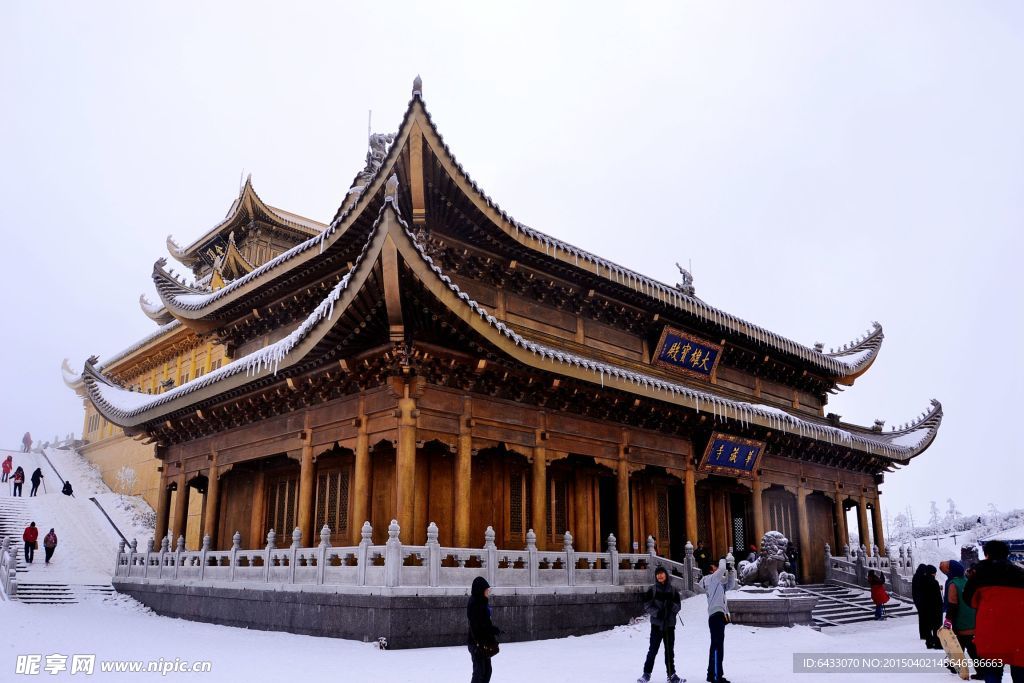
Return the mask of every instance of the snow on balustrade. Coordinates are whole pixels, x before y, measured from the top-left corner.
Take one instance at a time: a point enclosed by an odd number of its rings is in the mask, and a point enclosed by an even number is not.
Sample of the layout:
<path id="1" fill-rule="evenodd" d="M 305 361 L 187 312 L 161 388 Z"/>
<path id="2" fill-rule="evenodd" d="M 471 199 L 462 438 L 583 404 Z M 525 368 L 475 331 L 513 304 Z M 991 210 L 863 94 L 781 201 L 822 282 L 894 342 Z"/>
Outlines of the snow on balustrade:
<path id="1" fill-rule="evenodd" d="M 145 550 L 140 552 L 136 542 L 119 544 L 115 567 L 115 579 L 186 583 L 233 584 L 271 584 L 279 586 L 324 586 L 337 591 L 407 587 L 467 590 L 476 576 L 484 575 L 495 588 L 521 589 L 584 586 L 641 586 L 652 582 L 654 567 L 660 564 L 696 569 L 690 552 L 685 563 L 675 563 L 650 553 L 618 553 L 614 535 L 609 536 L 607 552 L 575 552 L 568 531 L 562 550 L 538 551 L 532 529 L 527 536 L 527 548 L 520 550 L 496 549 L 492 530 L 489 526 L 483 548 L 444 547 L 437 543 L 437 526 L 430 524 L 426 545 L 407 545 L 400 543 L 398 522 L 392 520 L 386 545 L 372 545 L 372 528 L 367 521 L 362 528 L 359 546 L 330 546 L 330 528 L 322 527 L 319 546 L 299 547 L 301 533 L 295 528 L 289 548 L 277 547 L 277 533 L 271 529 L 263 549 L 241 549 L 241 535 L 236 533 L 230 550 L 210 550 L 210 537 L 204 537 L 201 550 L 185 550 L 182 536 L 175 545 L 169 537 L 163 539 L 158 549 L 150 539 Z"/>

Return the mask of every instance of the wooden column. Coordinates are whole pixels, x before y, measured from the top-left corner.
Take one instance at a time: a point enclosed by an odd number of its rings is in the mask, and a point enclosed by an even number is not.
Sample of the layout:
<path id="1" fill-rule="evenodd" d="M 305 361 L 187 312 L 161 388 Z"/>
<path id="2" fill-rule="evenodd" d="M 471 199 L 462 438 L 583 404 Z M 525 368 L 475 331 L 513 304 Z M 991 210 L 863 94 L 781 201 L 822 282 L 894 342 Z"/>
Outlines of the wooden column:
<path id="1" fill-rule="evenodd" d="M 309 547 L 316 544 L 310 542 L 314 538 L 313 525 L 313 511 L 315 476 L 315 467 L 313 459 L 312 431 L 307 425 L 303 437 L 303 446 L 301 451 L 297 520 L 299 529 L 302 535 L 301 547 Z M 290 538 L 291 530 L 282 530 Z"/>
<path id="2" fill-rule="evenodd" d="M 532 507 L 532 516 L 531 523 L 536 536 L 538 549 L 544 550 L 548 547 L 547 518 L 547 500 L 546 496 L 548 483 L 546 473 L 546 448 L 541 445 L 541 435 L 538 431 L 534 453 L 531 485 Z"/>
<path id="3" fill-rule="evenodd" d="M 883 521 L 880 502 L 880 491 L 876 496 L 873 502 L 872 512 L 873 532 L 874 545 L 878 546 L 878 551 L 881 556 L 885 556 L 883 525 Z"/>
<path id="4" fill-rule="evenodd" d="M 763 484 L 758 473 L 755 471 L 753 476 L 752 489 L 753 539 L 755 545 L 759 548 L 765 532 L 764 524 L 763 505 L 762 500 Z M 745 552 L 745 549 L 739 552 Z"/>
<path id="5" fill-rule="evenodd" d="M 797 508 L 799 540 L 800 546 L 799 550 L 801 569 L 801 577 L 805 583 L 811 575 L 810 558 L 811 558 L 810 543 L 809 523 L 807 511 L 806 498 L 809 493 L 808 489 L 801 485 L 797 491 Z"/>
<path id="6" fill-rule="evenodd" d="M 412 528 L 414 516 L 415 490 L 416 430 L 416 401 L 410 395 L 409 383 L 404 383 L 404 397 L 399 399 L 399 411 L 398 444 L 396 456 L 396 498 L 397 518 L 401 529 L 400 538 L 403 543 L 411 543 L 413 537 Z"/>
<path id="7" fill-rule="evenodd" d="M 620 447 L 617 476 L 617 532 L 618 548 L 620 552 L 632 552 L 631 547 L 632 536 L 630 526 L 629 470 L 627 458 L 627 447 L 625 444 Z"/>
<path id="8" fill-rule="evenodd" d="M 575 549 L 582 552 L 588 552 L 592 551 L 590 540 L 590 524 L 591 510 L 588 504 L 589 500 L 588 490 L 591 483 L 589 472 L 584 477 L 578 471 L 572 482 L 573 496 L 573 505 L 575 516 L 575 524 L 571 531 L 573 535 Z"/>
<path id="9" fill-rule="evenodd" d="M 154 543 L 158 546 L 167 533 L 170 508 L 170 495 L 168 487 L 168 483 L 162 471 L 161 473 L 156 509 L 155 536 Z"/>
<path id="10" fill-rule="evenodd" d="M 179 535 L 184 536 L 186 531 L 189 496 L 189 488 L 186 483 L 185 474 L 182 470 L 177 477 L 177 492 L 174 517 L 172 544 L 176 542 Z"/>
<path id="11" fill-rule="evenodd" d="M 264 547 L 269 528 L 266 528 L 266 475 L 264 471 L 260 470 L 255 473 L 253 488 L 253 502 L 250 520 L 249 548 L 260 548 Z M 274 530 L 279 533 L 279 530 Z"/>
<path id="12" fill-rule="evenodd" d="M 842 552 L 844 545 L 849 544 L 849 538 L 846 520 L 846 513 L 843 502 L 843 495 L 837 490 L 835 493 L 835 507 L 834 514 L 836 518 L 836 531 L 837 533 L 836 546 L 833 550 L 833 554 L 838 554 Z"/>
<path id="13" fill-rule="evenodd" d="M 692 464 L 688 463 L 684 478 L 684 484 L 686 540 L 696 546 L 698 540 L 695 480 L 695 473 L 693 469 Z"/>
<path id="14" fill-rule="evenodd" d="M 871 555 L 871 543 L 868 536 L 869 532 L 867 513 L 867 506 L 866 497 L 862 494 L 859 499 L 858 504 L 858 515 L 859 543 L 865 546 L 867 555 Z"/>
<path id="15" fill-rule="evenodd" d="M 217 460 L 217 450 L 212 450 L 211 455 L 211 461 L 209 470 L 207 490 L 204 499 L 204 513 L 203 536 L 210 536 L 210 548 L 217 548 L 217 534 L 219 514 L 219 479 L 220 475 Z"/>
<path id="16" fill-rule="evenodd" d="M 470 419 L 469 415 L 470 407 L 468 398 L 464 398 L 464 413 L 460 422 L 460 431 L 456 458 L 454 496 L 454 546 L 459 547 L 470 547 L 471 497 L 472 475 L 472 436 Z"/>
<path id="17" fill-rule="evenodd" d="M 372 493 L 370 485 L 370 472 L 369 447 L 367 429 L 367 420 L 365 414 L 365 397 L 360 396 L 357 423 L 357 436 L 355 450 L 353 483 L 351 491 L 353 498 L 353 518 L 350 522 L 350 543 L 355 546 L 361 541 L 361 530 L 363 523 L 370 520 L 370 501 Z"/>

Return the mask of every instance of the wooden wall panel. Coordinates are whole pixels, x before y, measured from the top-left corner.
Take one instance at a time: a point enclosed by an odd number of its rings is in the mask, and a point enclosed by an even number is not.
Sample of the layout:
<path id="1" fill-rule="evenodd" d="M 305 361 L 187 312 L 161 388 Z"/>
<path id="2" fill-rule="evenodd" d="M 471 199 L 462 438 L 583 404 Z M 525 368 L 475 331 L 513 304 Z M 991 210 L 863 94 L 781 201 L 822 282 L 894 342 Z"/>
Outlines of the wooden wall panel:
<path id="1" fill-rule="evenodd" d="M 226 550 L 231 548 L 233 535 L 237 531 L 241 533 L 243 547 L 247 547 L 248 541 L 252 534 L 250 529 L 254 496 L 254 473 L 243 471 L 232 471 L 223 476 L 220 481 L 220 491 L 219 520 L 217 538 L 217 549 Z"/>

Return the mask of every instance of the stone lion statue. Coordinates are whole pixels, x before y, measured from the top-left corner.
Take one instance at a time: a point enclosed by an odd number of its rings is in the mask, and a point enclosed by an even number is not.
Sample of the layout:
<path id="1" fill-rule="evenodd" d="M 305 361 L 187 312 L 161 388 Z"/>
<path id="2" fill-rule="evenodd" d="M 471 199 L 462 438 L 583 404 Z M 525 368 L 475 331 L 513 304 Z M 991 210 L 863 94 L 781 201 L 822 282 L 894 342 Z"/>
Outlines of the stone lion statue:
<path id="1" fill-rule="evenodd" d="M 764 587 L 794 587 L 796 583 L 794 574 L 784 571 L 788 561 L 786 553 L 789 541 L 783 534 L 777 531 L 767 531 L 761 540 L 760 551 L 754 561 L 741 561 L 738 565 L 739 582 L 743 585 L 756 585 Z"/>

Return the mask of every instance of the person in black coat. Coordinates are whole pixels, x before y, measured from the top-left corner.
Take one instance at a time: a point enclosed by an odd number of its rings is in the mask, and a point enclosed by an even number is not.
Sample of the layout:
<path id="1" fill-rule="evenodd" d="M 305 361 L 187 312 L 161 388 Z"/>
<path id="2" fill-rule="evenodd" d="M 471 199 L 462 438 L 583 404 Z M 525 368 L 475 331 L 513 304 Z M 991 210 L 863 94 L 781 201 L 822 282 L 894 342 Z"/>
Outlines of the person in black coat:
<path id="1" fill-rule="evenodd" d="M 928 649 L 942 649 L 936 633 L 942 623 L 942 591 L 935 577 L 938 570 L 933 566 L 922 564 L 918 566 L 912 581 L 912 597 L 918 612 L 919 634 Z"/>
<path id="2" fill-rule="evenodd" d="M 70 480 L 65 480 L 62 490 L 62 493 L 67 496 L 73 496 L 73 488 Z"/>
<path id="3" fill-rule="evenodd" d="M 39 486 L 41 482 L 44 477 L 41 471 L 41 468 L 37 467 L 32 474 L 30 478 L 31 479 L 32 485 L 30 492 L 30 497 L 36 496 Z"/>
<path id="4" fill-rule="evenodd" d="M 490 586 L 484 577 L 478 576 L 473 580 L 470 599 L 467 605 L 467 617 L 469 626 L 468 637 L 468 647 L 471 655 L 473 668 L 471 683 L 489 683 L 492 673 L 491 657 L 497 653 L 497 636 L 500 631 L 491 621 L 491 611 L 489 605 Z"/>
<path id="5" fill-rule="evenodd" d="M 660 565 L 655 571 L 655 584 L 648 589 L 646 596 L 645 610 L 650 619 L 651 629 L 648 653 L 645 662 L 642 676 L 638 679 L 638 683 L 646 683 L 650 681 L 658 651 L 663 640 L 665 647 L 665 661 L 669 683 L 676 683 L 680 681 L 675 672 L 674 655 L 674 645 L 676 618 L 681 608 L 681 599 L 678 590 L 674 588 L 669 580 L 667 570 Z"/>
<path id="6" fill-rule="evenodd" d="M 705 548 L 703 540 L 698 540 L 697 546 L 694 550 L 694 560 L 695 564 L 702 572 L 706 572 L 706 569 L 710 562 L 710 558 L 709 551 Z"/>

